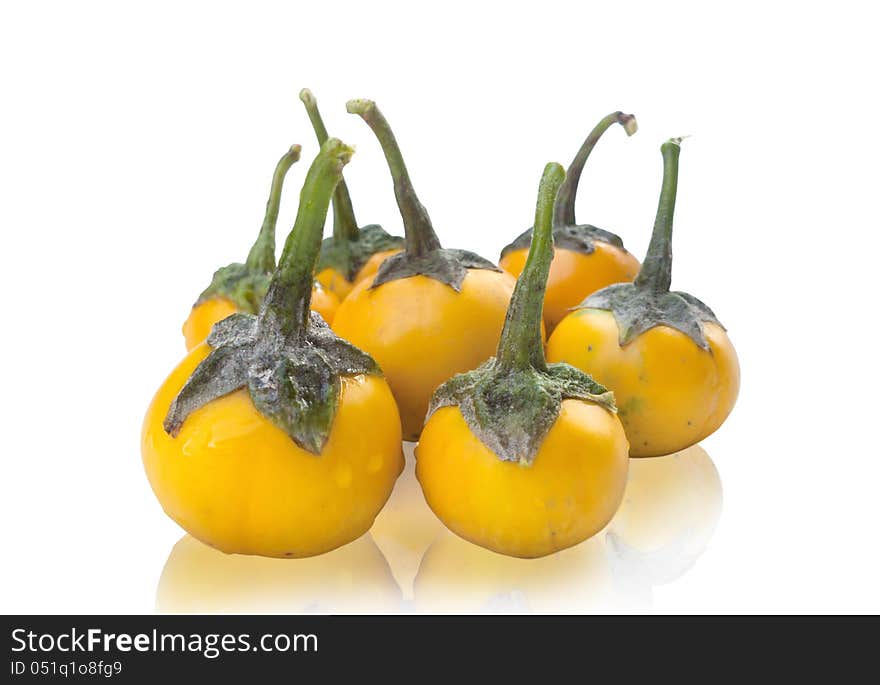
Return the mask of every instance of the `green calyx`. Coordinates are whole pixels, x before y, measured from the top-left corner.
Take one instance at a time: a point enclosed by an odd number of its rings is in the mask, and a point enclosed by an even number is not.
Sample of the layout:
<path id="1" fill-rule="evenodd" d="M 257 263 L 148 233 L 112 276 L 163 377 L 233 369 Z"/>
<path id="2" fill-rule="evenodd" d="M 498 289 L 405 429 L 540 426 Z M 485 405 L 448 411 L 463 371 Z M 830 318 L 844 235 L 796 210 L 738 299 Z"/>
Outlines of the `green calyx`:
<path id="1" fill-rule="evenodd" d="M 303 449 L 319 456 L 329 436 L 341 393 L 341 376 L 382 373 L 370 356 L 334 334 L 320 316 L 309 311 L 313 275 L 331 195 L 353 150 L 332 137 L 325 142 L 309 170 L 301 194 L 295 225 L 287 239 L 279 262 L 272 275 L 266 296 L 257 315 L 236 314 L 215 325 L 208 339 L 212 351 L 195 370 L 171 404 L 164 422 L 165 431 L 176 437 L 189 414 L 219 397 L 246 387 L 257 410 L 286 433 Z"/>
<path id="2" fill-rule="evenodd" d="M 446 249 L 441 246 L 427 211 L 416 195 L 400 150 L 389 124 L 374 102 L 369 100 L 352 100 L 347 103 L 347 111 L 360 116 L 372 130 L 382 146 L 393 180 L 396 200 L 403 220 L 405 232 L 405 250 L 383 262 L 371 287 L 375 288 L 385 283 L 417 275 L 423 275 L 443 283 L 459 292 L 468 269 L 501 270 L 493 263 L 469 251 Z"/>
<path id="3" fill-rule="evenodd" d="M 293 145 L 277 163 L 273 177 L 263 223 L 257 239 L 251 248 L 245 263 L 233 263 L 219 269 L 214 273 L 211 284 L 201 294 L 195 304 L 197 305 L 209 299 L 223 297 L 232 301 L 241 312 L 253 313 L 257 312 L 268 290 L 271 274 L 275 266 L 275 231 L 277 222 L 284 179 L 291 166 L 300 159 L 301 145 Z"/>
<path id="4" fill-rule="evenodd" d="M 664 143 L 661 149 L 664 162 L 663 181 L 658 208 L 649 248 L 641 269 L 634 282 L 611 285 L 591 295 L 577 308 L 582 309 L 590 308 L 612 311 L 619 329 L 619 343 L 622 347 L 652 327 L 666 325 L 687 335 L 701 348 L 708 350 L 709 346 L 703 330 L 703 324 L 709 322 L 721 325 L 710 308 L 692 295 L 682 292 L 670 292 L 672 257 L 671 245 L 674 210 L 677 192 L 678 168 L 681 138 L 674 138 Z"/>
<path id="5" fill-rule="evenodd" d="M 555 199 L 564 177 L 562 165 L 548 164 L 544 170 L 539 190 L 535 223 L 536 229 L 525 267 L 516 284 L 496 355 L 476 370 L 455 376 L 440 387 L 433 396 L 428 415 L 444 406 L 457 406 L 471 431 L 502 460 L 531 465 L 544 439 L 558 417 L 564 399 L 577 399 L 595 402 L 614 412 L 613 394 L 586 374 L 566 363 L 547 364 L 543 350 L 541 322 L 544 295 L 553 253 L 552 213 Z"/>
<path id="6" fill-rule="evenodd" d="M 618 111 L 608 115 L 599 122 L 585 139 L 568 169 L 556 202 L 553 221 L 554 225 L 553 237 L 556 247 L 586 254 L 595 252 L 595 242 L 603 242 L 625 250 L 621 237 L 589 224 L 577 224 L 575 217 L 575 204 L 580 178 L 586 162 L 593 149 L 606 130 L 616 123 L 621 125 L 630 137 L 638 130 L 635 116 Z M 510 252 L 522 249 L 528 249 L 531 243 L 533 231 L 533 227 L 526 230 L 501 251 L 502 259 Z"/>
<path id="7" fill-rule="evenodd" d="M 342 274 L 349 282 L 353 281 L 357 274 L 368 260 L 376 253 L 404 247 L 404 239 L 387 233 L 380 225 L 372 224 L 358 228 L 350 195 L 344 178 L 338 184 L 334 192 L 332 204 L 333 210 L 333 235 L 323 241 L 316 269 L 319 272 L 329 267 Z M 313 94 L 309 89 L 303 89 L 300 93 L 300 98 L 304 105 L 317 138 L 321 146 L 327 140 L 328 134 Z"/>

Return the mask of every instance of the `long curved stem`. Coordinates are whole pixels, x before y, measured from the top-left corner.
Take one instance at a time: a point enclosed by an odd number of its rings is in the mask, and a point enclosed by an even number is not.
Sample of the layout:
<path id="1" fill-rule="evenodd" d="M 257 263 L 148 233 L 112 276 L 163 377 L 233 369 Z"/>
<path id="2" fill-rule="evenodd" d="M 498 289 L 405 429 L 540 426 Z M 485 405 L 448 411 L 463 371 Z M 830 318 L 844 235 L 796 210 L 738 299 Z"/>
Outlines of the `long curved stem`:
<path id="1" fill-rule="evenodd" d="M 605 131 L 615 123 L 621 124 L 629 137 L 637 131 L 637 123 L 634 115 L 617 111 L 603 118 L 590 133 L 584 141 L 567 171 L 565 180 L 560 190 L 554 216 L 554 224 L 558 226 L 575 225 L 575 204 L 580 177 L 586 162 L 594 147 Z"/>
<path id="2" fill-rule="evenodd" d="M 333 238 L 338 243 L 342 243 L 359 240 L 359 231 L 350 195 L 344 178 L 337 185 L 333 198 Z M 313 94 L 309 89 L 305 88 L 300 91 L 299 96 L 305 107 L 319 144 L 323 145 L 328 138 L 328 134 Z"/>
<path id="3" fill-rule="evenodd" d="M 370 100 L 357 99 L 347 102 L 347 111 L 360 116 L 374 132 L 382 147 L 394 182 L 395 197 L 404 222 L 407 253 L 413 256 L 421 256 L 441 247 L 426 209 L 420 202 L 415 192 L 400 150 L 389 124 L 374 102 Z"/>
<path id="4" fill-rule="evenodd" d="M 550 163 L 545 166 L 539 187 L 533 235 L 526 263 L 516 285 L 507 313 L 504 327 L 497 351 L 498 368 L 508 370 L 523 370 L 530 367 L 540 370 L 547 369 L 541 333 L 542 309 L 549 272 L 554 253 L 553 240 L 553 211 L 558 192 L 565 178 L 563 167 L 556 163 Z"/>
<path id="5" fill-rule="evenodd" d="M 677 190 L 678 172 L 681 138 L 674 138 L 665 142 L 661 148 L 664 164 L 664 174 L 658 208 L 651 239 L 642 267 L 634 282 L 637 287 L 648 288 L 658 293 L 668 292 L 671 282 L 672 252 L 671 243 L 672 239 L 673 219 Z"/>
<path id="6" fill-rule="evenodd" d="M 280 332 L 287 340 L 301 340 L 308 328 L 309 312 L 313 282 L 313 273 L 320 250 L 324 224 L 333 192 L 342 175 L 342 169 L 349 161 L 354 150 L 335 138 L 330 138 L 323 144 L 319 153 L 309 168 L 300 196 L 299 206 L 294 226 L 286 241 L 277 267 L 273 275 L 260 315 L 261 320 L 269 319 L 277 325 Z"/>
<path id="7" fill-rule="evenodd" d="M 275 267 L 275 231 L 277 222 L 284 179 L 288 170 L 300 158 L 301 146 L 296 144 L 291 146 L 278 162 L 275 169 L 262 226 L 255 242 L 249 251 L 245 264 L 251 270 L 266 273 L 270 273 Z"/>

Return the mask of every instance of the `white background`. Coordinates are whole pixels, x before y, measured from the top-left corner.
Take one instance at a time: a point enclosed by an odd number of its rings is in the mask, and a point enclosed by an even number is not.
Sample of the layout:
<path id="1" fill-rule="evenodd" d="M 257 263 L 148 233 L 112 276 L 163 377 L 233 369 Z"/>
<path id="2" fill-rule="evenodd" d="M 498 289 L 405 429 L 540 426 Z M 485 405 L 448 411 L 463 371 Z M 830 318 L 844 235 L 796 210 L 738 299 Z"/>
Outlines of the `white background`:
<path id="1" fill-rule="evenodd" d="M 538 178 L 545 161 L 568 162 L 585 134 L 602 115 L 619 108 L 637 115 L 641 131 L 631 139 L 612 128 L 595 151 L 582 180 L 578 219 L 615 231 L 639 257 L 647 246 L 661 175 L 660 143 L 669 136 L 692 134 L 682 148 L 673 284 L 708 302 L 729 329 L 744 371 L 740 400 L 729 421 L 703 445 L 721 476 L 724 507 L 713 534 L 691 569 L 634 601 L 609 596 L 605 609 L 669 612 L 880 611 L 877 295 L 878 228 L 877 24 L 866 3 L 737 3 L 727 11 L 705 3 L 545 3 L 523 10 L 510 3 L 246 3 L 5 3 L 0 11 L 0 249 L 5 313 L 2 328 L 3 427 L 0 488 L 4 562 L 0 566 L 0 609 L 4 612 L 151 612 L 165 561 L 182 532 L 164 516 L 143 475 L 139 453 L 140 421 L 153 392 L 185 351 L 179 327 L 216 266 L 242 259 L 260 225 L 273 164 L 290 143 L 303 143 L 305 159 L 290 173 L 278 231 L 283 239 L 295 213 L 298 189 L 316 145 L 296 93 L 305 85 L 316 93 L 330 131 L 358 149 L 346 173 L 361 223 L 379 222 L 395 234 L 402 230 L 386 168 L 367 126 L 344 110 L 345 99 L 375 98 L 394 127 L 418 191 L 445 245 L 472 249 L 491 258 L 532 220 Z M 499 603 L 477 599 L 468 610 L 541 610 L 537 602 L 522 601 L 515 569 Z M 307 602 L 311 585 L 301 582 L 305 610 L 352 610 L 332 595 Z M 404 611 L 420 606 L 404 587 Z M 560 584 L 558 605 L 574 592 Z"/>

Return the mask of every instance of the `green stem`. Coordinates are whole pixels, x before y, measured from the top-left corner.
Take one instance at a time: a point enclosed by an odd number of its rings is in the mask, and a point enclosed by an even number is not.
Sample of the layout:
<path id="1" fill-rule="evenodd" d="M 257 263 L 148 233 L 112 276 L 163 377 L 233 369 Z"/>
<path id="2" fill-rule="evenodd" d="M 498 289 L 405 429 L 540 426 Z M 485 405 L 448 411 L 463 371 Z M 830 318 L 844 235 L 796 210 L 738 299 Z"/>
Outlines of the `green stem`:
<path id="1" fill-rule="evenodd" d="M 359 231 L 350 195 L 344 178 L 337 185 L 333 198 L 333 235 L 335 242 L 341 244 L 359 240 Z M 306 88 L 300 91 L 300 98 L 305 107 L 319 144 L 323 145 L 328 138 L 328 134 L 317 105 L 316 99 L 310 90 Z"/>
<path id="2" fill-rule="evenodd" d="M 568 169 L 565 180 L 560 190 L 554 216 L 554 225 L 559 226 L 569 226 L 576 225 L 575 216 L 575 204 L 580 177 L 586 162 L 594 147 L 605 131 L 615 123 L 621 124 L 629 137 L 637 131 L 637 123 L 634 115 L 628 114 L 619 111 L 608 115 L 599 122 L 586 138 Z"/>
<path id="3" fill-rule="evenodd" d="M 671 245 L 673 224 L 673 217 L 677 191 L 678 171 L 681 138 L 674 138 L 665 142 L 661 147 L 664 163 L 663 180 L 657 213 L 651 239 L 646 256 L 640 271 L 634 282 L 637 287 L 650 289 L 658 293 L 668 292 L 671 283 L 672 249 Z"/>
<path id="4" fill-rule="evenodd" d="M 553 218 L 554 204 L 565 177 L 564 167 L 556 163 L 550 163 L 545 166 L 539 187 L 533 235 L 526 263 L 516 285 L 508 310 L 497 353 L 497 368 L 507 370 L 523 370 L 529 368 L 547 370 L 541 332 L 542 310 L 548 276 L 554 252 L 553 243 Z"/>
<path id="5" fill-rule="evenodd" d="M 323 144 L 319 153 L 309 168 L 300 196 L 300 201 L 294 226 L 285 243 L 278 265 L 273 274 L 260 316 L 261 320 L 267 319 L 278 326 L 279 330 L 286 340 L 296 341 L 302 339 L 308 327 L 314 268 L 320 251 L 324 225 L 332 194 L 342 175 L 342 170 L 354 151 L 336 138 L 330 138 Z"/>
<path id="6" fill-rule="evenodd" d="M 283 183 L 287 172 L 293 164 L 299 160 L 301 151 L 301 145 L 292 145 L 288 151 L 278 162 L 275 169 L 262 227 L 256 240 L 250 250 L 245 263 L 249 270 L 262 273 L 271 273 L 275 267 L 275 230 L 279 212 Z"/>
<path id="7" fill-rule="evenodd" d="M 427 212 L 415 193 L 400 150 L 389 124 L 374 102 L 369 100 L 358 99 L 347 102 L 347 112 L 360 115 L 373 131 L 382 146 L 394 183 L 394 189 L 397 202 L 404 224 L 407 253 L 413 256 L 422 256 L 441 247 Z"/>

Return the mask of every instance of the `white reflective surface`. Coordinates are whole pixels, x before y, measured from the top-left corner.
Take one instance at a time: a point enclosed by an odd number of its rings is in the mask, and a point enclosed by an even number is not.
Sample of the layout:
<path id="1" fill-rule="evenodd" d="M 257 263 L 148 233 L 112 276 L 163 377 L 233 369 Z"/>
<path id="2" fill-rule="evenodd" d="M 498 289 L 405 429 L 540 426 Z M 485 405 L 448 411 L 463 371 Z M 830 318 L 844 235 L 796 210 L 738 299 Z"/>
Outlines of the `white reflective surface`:
<path id="1" fill-rule="evenodd" d="M 390 500 L 369 533 L 353 543 L 322 556 L 309 559 L 281 560 L 222 554 L 187 535 L 175 544 L 165 565 L 157 591 L 156 609 L 163 612 L 318 613 L 406 612 L 449 613 L 583 613 L 652 608 L 654 587 L 674 582 L 686 574 L 708 545 L 721 512 L 722 489 L 717 470 L 706 452 L 699 446 L 662 458 L 631 460 L 629 480 L 621 509 L 606 529 L 580 545 L 540 559 L 519 559 L 500 555 L 466 542 L 445 529 L 428 508 L 414 475 L 412 445 L 405 450 L 408 462 Z"/>

